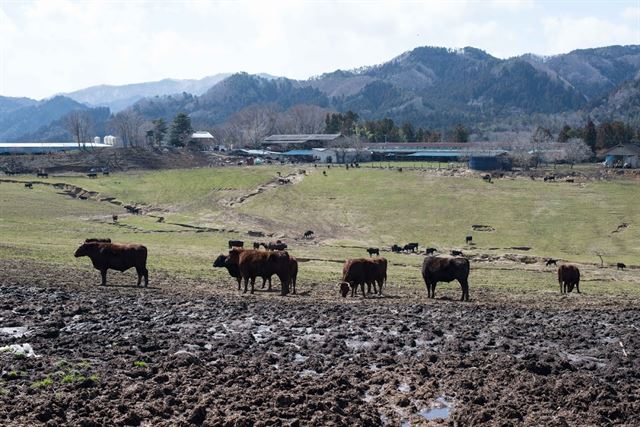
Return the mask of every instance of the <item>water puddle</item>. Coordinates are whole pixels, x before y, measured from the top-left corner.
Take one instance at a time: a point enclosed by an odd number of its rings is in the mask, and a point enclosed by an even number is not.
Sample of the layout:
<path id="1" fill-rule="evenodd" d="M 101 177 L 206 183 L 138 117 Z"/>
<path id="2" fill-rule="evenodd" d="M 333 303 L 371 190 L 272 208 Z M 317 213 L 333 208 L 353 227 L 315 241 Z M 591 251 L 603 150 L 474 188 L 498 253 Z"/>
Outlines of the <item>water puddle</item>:
<path id="1" fill-rule="evenodd" d="M 427 420 L 432 420 L 441 418 L 443 419 L 447 419 L 453 406 L 453 402 L 446 399 L 445 396 L 439 396 L 429 408 L 425 408 L 419 411 L 418 415 Z"/>
<path id="2" fill-rule="evenodd" d="M 26 335 L 28 331 L 28 327 L 2 327 L 4 328 L 0 328 L 0 334 L 10 335 L 12 337 L 16 338 L 20 338 Z"/>
<path id="3" fill-rule="evenodd" d="M 0 347 L 0 352 L 10 352 L 16 355 L 23 355 L 26 357 L 40 357 L 39 355 L 35 354 L 34 350 L 30 344 L 13 344 L 8 346 Z"/>

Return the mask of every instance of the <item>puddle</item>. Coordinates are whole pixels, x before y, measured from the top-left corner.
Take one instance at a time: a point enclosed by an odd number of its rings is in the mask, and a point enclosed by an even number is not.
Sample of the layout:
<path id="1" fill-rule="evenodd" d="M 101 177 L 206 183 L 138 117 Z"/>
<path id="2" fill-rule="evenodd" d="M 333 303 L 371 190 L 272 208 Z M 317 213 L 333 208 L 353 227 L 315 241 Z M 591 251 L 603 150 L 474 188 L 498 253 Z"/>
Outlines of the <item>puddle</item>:
<path id="1" fill-rule="evenodd" d="M 453 402 L 447 400 L 444 396 L 439 396 L 434 402 L 430 408 L 424 408 L 417 413 L 422 417 L 427 420 L 432 420 L 440 418 L 445 419 L 449 417 L 453 404 Z"/>
<path id="2" fill-rule="evenodd" d="M 34 350 L 30 344 L 13 344 L 8 346 L 0 347 L 0 352 L 11 352 L 17 355 L 21 354 L 27 357 L 40 357 L 39 355 L 35 354 Z"/>
<path id="3" fill-rule="evenodd" d="M 28 331 L 28 327 L 2 327 L 4 328 L 0 328 L 0 334 L 10 335 L 12 337 L 16 338 L 20 338 L 26 335 Z"/>

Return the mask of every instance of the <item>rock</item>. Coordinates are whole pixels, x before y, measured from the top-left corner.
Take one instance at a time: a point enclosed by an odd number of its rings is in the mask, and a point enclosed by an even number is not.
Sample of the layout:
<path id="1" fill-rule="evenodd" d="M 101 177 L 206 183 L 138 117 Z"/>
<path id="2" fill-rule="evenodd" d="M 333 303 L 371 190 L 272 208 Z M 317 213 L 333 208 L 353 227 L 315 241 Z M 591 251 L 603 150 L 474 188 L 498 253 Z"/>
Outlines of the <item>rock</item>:
<path id="1" fill-rule="evenodd" d="M 206 408 L 203 406 L 197 406 L 191 413 L 187 420 L 190 424 L 201 425 L 205 420 L 207 415 Z"/>

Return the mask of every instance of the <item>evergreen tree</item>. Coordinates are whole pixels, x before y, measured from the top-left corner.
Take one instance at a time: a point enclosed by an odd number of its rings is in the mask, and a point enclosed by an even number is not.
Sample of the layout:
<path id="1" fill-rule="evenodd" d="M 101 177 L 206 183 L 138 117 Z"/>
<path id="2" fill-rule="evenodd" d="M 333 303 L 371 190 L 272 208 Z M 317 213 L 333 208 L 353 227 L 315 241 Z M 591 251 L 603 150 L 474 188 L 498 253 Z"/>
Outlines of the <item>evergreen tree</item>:
<path id="1" fill-rule="evenodd" d="M 593 150 L 595 150 L 596 144 L 597 133 L 595 125 L 591 119 L 589 119 L 584 129 L 583 134 L 583 139 L 586 144 Z"/>
<path id="2" fill-rule="evenodd" d="M 457 124 L 453 131 L 452 138 L 453 142 L 468 142 L 469 134 L 468 130 L 461 124 Z"/>
<path id="3" fill-rule="evenodd" d="M 406 122 L 402 125 L 401 130 L 402 140 L 405 142 L 415 142 L 416 140 L 416 136 L 414 128 L 412 124 L 408 122 Z"/>
<path id="4" fill-rule="evenodd" d="M 153 127 L 151 131 L 151 135 L 152 140 L 155 145 L 160 146 L 164 140 L 168 129 L 166 122 L 163 118 L 160 118 L 152 121 Z"/>
<path id="5" fill-rule="evenodd" d="M 191 124 L 191 120 L 189 116 L 185 113 L 180 112 L 176 115 L 172 123 L 171 129 L 169 137 L 169 143 L 174 146 L 181 147 L 186 145 L 189 141 L 193 132 Z"/>
<path id="6" fill-rule="evenodd" d="M 558 136 L 557 142 L 565 142 L 572 138 L 573 133 L 571 127 L 566 124 L 562 127 L 562 128 Z"/>

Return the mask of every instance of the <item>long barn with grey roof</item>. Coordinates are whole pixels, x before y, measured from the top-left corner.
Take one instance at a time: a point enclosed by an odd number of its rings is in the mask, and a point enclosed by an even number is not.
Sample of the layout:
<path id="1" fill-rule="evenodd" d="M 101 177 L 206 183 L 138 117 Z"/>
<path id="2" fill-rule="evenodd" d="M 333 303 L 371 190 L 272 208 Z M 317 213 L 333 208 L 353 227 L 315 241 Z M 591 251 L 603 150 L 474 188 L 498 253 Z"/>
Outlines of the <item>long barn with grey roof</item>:
<path id="1" fill-rule="evenodd" d="M 342 134 L 285 134 L 287 135 L 277 134 L 265 138 L 261 144 L 263 146 L 275 151 L 286 151 L 294 149 L 324 148 L 341 141 L 345 138 Z"/>

